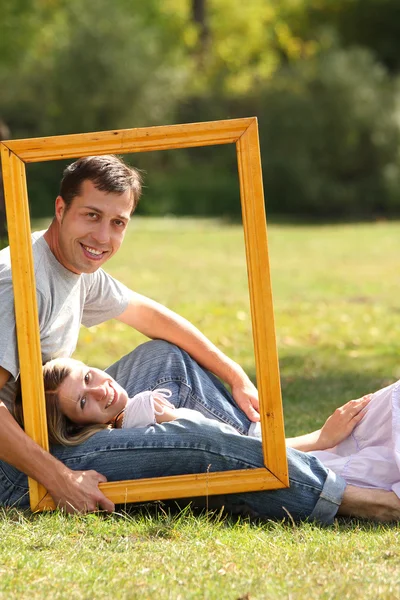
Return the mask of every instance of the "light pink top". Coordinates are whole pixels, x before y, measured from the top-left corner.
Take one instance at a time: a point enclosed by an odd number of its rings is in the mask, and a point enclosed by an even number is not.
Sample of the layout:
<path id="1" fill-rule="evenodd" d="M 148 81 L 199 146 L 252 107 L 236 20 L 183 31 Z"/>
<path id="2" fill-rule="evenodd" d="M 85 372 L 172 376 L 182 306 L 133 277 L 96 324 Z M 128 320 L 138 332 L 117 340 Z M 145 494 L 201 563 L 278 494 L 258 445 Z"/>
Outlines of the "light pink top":
<path id="1" fill-rule="evenodd" d="M 400 381 L 399 381 L 373 394 L 371 401 L 367 407 L 365 416 L 353 431 L 351 435 L 334 448 L 324 451 L 317 451 L 309 453 L 320 459 L 323 464 L 344 478 L 348 484 L 370 488 L 378 488 L 394 491 L 400 498 Z"/>

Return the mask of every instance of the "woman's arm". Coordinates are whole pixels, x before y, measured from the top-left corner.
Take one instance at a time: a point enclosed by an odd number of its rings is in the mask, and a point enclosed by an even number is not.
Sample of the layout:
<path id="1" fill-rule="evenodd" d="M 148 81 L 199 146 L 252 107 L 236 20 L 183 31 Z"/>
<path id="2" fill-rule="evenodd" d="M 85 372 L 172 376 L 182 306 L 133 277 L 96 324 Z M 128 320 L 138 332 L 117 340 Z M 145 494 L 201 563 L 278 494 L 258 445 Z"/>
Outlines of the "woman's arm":
<path id="1" fill-rule="evenodd" d="M 175 406 L 167 400 L 162 396 L 155 393 L 153 394 L 155 413 L 155 418 L 157 423 L 167 422 L 176 420 L 178 415 L 177 415 Z"/>
<path id="2" fill-rule="evenodd" d="M 364 410 L 370 401 L 372 396 L 370 394 L 362 397 L 362 398 L 350 401 L 341 407 L 337 408 L 333 414 L 328 418 L 322 428 L 311 433 L 296 437 L 286 439 L 287 446 L 304 452 L 320 450 L 325 450 L 334 447 L 349 436 L 355 427 L 361 420 L 366 412 Z"/>

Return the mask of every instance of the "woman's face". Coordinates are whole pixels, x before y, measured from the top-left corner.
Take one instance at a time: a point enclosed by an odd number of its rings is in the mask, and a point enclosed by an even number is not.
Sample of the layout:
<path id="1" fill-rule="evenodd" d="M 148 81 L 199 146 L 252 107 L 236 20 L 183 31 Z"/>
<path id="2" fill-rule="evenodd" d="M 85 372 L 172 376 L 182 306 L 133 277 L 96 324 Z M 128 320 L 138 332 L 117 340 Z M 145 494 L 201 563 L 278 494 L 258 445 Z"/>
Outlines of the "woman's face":
<path id="1" fill-rule="evenodd" d="M 106 373 L 98 369 L 89 367 L 70 358 L 68 365 L 71 369 L 71 373 L 66 377 L 58 389 L 59 407 L 62 413 L 75 423 L 80 424 L 109 423 L 125 408 L 128 398 L 126 391 L 111 377 Z"/>

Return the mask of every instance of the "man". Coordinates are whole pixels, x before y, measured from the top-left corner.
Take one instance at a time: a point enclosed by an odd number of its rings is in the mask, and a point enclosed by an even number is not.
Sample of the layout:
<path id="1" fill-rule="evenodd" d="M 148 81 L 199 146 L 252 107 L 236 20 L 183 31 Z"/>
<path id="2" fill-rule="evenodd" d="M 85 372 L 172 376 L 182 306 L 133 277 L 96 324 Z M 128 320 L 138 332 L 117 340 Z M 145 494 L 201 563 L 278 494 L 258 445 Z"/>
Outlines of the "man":
<path id="1" fill-rule="evenodd" d="M 131 215 L 137 204 L 141 189 L 139 174 L 114 156 L 81 158 L 66 169 L 55 205 L 55 216 L 47 232 L 32 236 L 36 278 L 40 333 L 43 361 L 59 356 L 70 356 L 75 348 L 81 323 L 89 327 L 114 317 L 152 338 L 161 338 L 167 341 L 148 342 L 112 366 L 109 373 L 132 395 L 141 390 L 169 385 L 178 404 L 199 409 L 205 414 L 235 425 L 246 434 L 251 423 L 258 420 L 257 391 L 241 367 L 224 355 L 189 322 L 160 305 L 130 290 L 109 276 L 100 268 L 120 247 Z M 11 414 L 19 368 L 16 341 L 9 250 L 0 252 L 0 415 L 0 503 L 4 505 L 28 505 L 26 475 L 33 477 L 48 489 L 56 504 L 70 511 L 90 511 L 99 507 L 111 512 L 115 507 L 99 490 L 98 483 L 105 481 L 256 467 L 263 466 L 260 440 L 226 433 L 222 423 L 212 422 L 207 426 L 172 422 L 142 430 L 112 430 L 99 433 L 77 448 L 54 447 L 52 455 L 39 448 L 18 426 Z M 339 506 L 342 513 L 388 520 L 400 517 L 400 503 L 392 493 L 345 487 L 345 482 L 330 472 L 314 457 L 288 449 L 291 489 L 228 495 L 220 500 L 230 511 L 269 517 L 284 517 L 288 510 L 295 518 L 312 517 L 326 523 L 331 522 Z M 232 392 L 231 396 L 208 370 L 228 383 Z"/>

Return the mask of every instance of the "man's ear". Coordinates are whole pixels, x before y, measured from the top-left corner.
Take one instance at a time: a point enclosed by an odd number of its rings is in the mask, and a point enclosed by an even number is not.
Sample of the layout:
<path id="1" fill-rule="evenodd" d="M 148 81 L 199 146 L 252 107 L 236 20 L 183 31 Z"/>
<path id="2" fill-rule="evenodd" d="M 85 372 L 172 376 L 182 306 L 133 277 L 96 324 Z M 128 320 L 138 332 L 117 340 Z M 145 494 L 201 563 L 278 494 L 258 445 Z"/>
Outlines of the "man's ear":
<path id="1" fill-rule="evenodd" d="M 66 210 L 66 206 L 65 202 L 61 196 L 60 195 L 56 197 L 55 204 L 55 216 L 59 224 L 61 223 Z"/>

